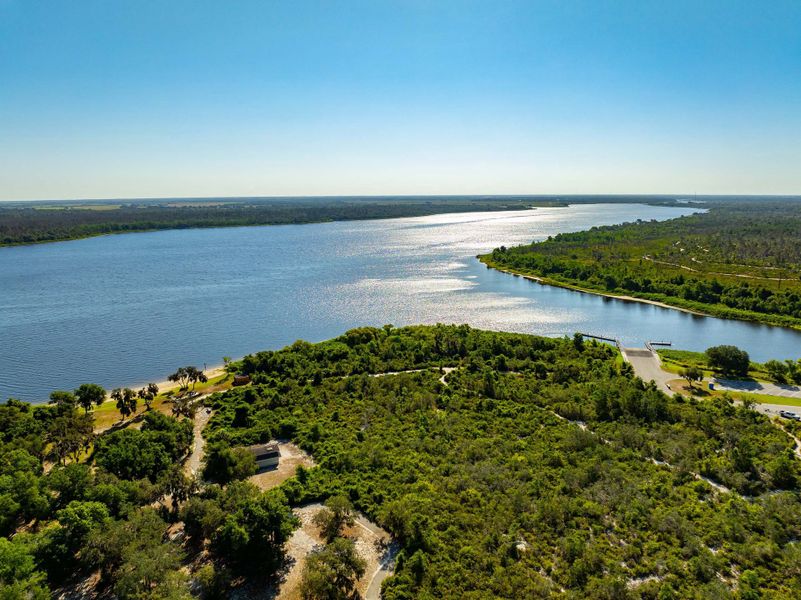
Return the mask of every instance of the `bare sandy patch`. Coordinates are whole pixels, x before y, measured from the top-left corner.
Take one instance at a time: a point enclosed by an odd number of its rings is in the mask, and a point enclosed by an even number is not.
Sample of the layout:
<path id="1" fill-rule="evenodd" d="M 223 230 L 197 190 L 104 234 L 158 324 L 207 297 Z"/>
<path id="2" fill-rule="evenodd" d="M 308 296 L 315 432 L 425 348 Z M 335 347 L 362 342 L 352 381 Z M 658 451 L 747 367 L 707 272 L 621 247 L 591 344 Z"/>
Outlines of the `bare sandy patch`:
<path id="1" fill-rule="evenodd" d="M 279 465 L 275 468 L 264 470 L 250 477 L 249 480 L 263 490 L 270 489 L 279 485 L 284 481 L 295 475 L 299 466 L 309 468 L 314 466 L 314 462 L 311 457 L 292 442 L 280 441 L 278 443 L 280 452 Z"/>
<path id="2" fill-rule="evenodd" d="M 375 600 L 379 597 L 381 581 L 393 573 L 394 565 L 393 559 L 398 549 L 387 532 L 357 512 L 355 524 L 343 532 L 343 536 L 353 540 L 359 556 L 367 563 L 364 575 L 358 583 L 357 589 L 361 597 L 367 600 Z M 320 530 L 314 523 L 314 518 L 323 508 L 323 504 L 316 503 L 293 509 L 294 514 L 300 519 L 301 525 L 286 544 L 287 568 L 281 580 L 276 600 L 299 600 L 302 574 L 306 559 L 311 552 L 324 546 L 325 542 L 320 535 Z"/>

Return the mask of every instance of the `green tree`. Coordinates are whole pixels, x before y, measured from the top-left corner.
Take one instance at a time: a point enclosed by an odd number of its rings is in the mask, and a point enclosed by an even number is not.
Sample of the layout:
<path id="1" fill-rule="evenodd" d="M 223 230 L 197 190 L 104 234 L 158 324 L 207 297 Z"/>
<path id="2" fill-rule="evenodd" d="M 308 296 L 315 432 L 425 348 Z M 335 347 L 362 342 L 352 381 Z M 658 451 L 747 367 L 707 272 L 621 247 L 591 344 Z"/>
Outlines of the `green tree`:
<path id="1" fill-rule="evenodd" d="M 200 585 L 202 592 L 202 598 L 205 600 L 226 600 L 229 596 L 229 592 L 232 578 L 229 570 L 224 567 L 218 568 L 211 564 L 208 564 L 198 570 L 196 574 L 196 578 Z"/>
<path id="2" fill-rule="evenodd" d="M 69 409 L 75 406 L 77 400 L 73 393 L 66 391 L 52 391 L 49 397 L 49 403 L 54 405 L 60 409 Z"/>
<path id="3" fill-rule="evenodd" d="M 7 448 L 0 444 L 0 535 L 10 534 L 20 521 L 45 516 L 48 508 L 48 498 L 42 484 L 41 478 L 42 466 L 40 460 L 21 448 Z"/>
<path id="4" fill-rule="evenodd" d="M 710 365 L 728 375 L 741 376 L 747 376 L 750 364 L 750 359 L 748 353 L 732 345 L 721 345 L 708 348 L 706 354 Z"/>
<path id="5" fill-rule="evenodd" d="M 191 422 L 177 420 L 158 412 L 150 412 L 145 415 L 141 430 L 125 429 L 101 436 L 97 441 L 95 449 L 95 458 L 98 465 L 119 477 L 125 479 L 138 479 L 146 476 L 153 483 L 168 469 L 178 462 L 191 446 L 193 435 Z"/>
<path id="6" fill-rule="evenodd" d="M 337 538 L 324 548 L 309 555 L 303 570 L 301 586 L 301 595 L 304 600 L 350 600 L 358 596 L 355 587 L 357 582 L 364 574 L 366 567 L 366 563 L 358 554 L 353 541 L 345 538 Z"/>
<path id="7" fill-rule="evenodd" d="M 686 380 L 691 389 L 693 388 L 695 383 L 703 380 L 703 372 L 696 367 L 690 367 L 681 369 L 680 376 Z"/>
<path id="8" fill-rule="evenodd" d="M 87 414 L 95 406 L 99 406 L 105 401 L 106 395 L 106 389 L 96 384 L 86 383 L 81 385 L 73 392 L 79 406 L 83 407 Z"/>
<path id="9" fill-rule="evenodd" d="M 111 393 L 111 398 L 116 401 L 116 407 L 120 413 L 123 420 L 136 412 L 137 406 L 137 397 L 134 391 L 128 388 L 116 388 Z"/>
<path id="10" fill-rule="evenodd" d="M 159 390 L 157 384 L 153 383 L 149 383 L 148 385 L 142 388 L 137 392 L 137 396 L 142 399 L 146 407 L 146 410 L 150 411 L 152 403 L 155 399 L 158 394 Z"/>
<path id="11" fill-rule="evenodd" d="M 774 486 L 779 489 L 784 489 L 791 490 L 796 488 L 798 481 L 798 462 L 794 458 L 791 451 L 788 452 L 775 458 L 766 465 L 767 471 Z"/>
<path id="12" fill-rule="evenodd" d="M 159 487 L 163 496 L 167 496 L 171 498 L 173 514 L 177 515 L 181 504 L 185 502 L 196 489 L 196 482 L 185 474 L 182 464 L 175 464 L 163 473 L 162 473 L 158 480 Z"/>
<path id="13" fill-rule="evenodd" d="M 62 466 L 57 464 L 47 475 L 44 482 L 47 488 L 54 493 L 53 508 L 62 508 L 74 500 L 84 500 L 87 492 L 93 483 L 93 476 L 91 467 L 87 464 L 72 463 Z"/>
<path id="14" fill-rule="evenodd" d="M 34 558 L 28 549 L 22 544 L 0 537 L 0 598 L 7 600 L 47 600 L 50 596 L 45 580 L 45 574 L 36 570 Z"/>
<path id="15" fill-rule="evenodd" d="M 196 413 L 196 405 L 191 399 L 184 396 L 185 397 L 176 397 L 171 400 L 171 412 L 174 417 L 184 417 L 189 419 L 193 419 Z"/>
<path id="16" fill-rule="evenodd" d="M 741 600 L 759 600 L 762 596 L 760 588 L 760 579 L 758 573 L 753 570 L 746 570 L 741 575 L 739 581 L 739 589 L 738 598 Z"/>
<path id="17" fill-rule="evenodd" d="M 61 536 L 65 541 L 69 549 L 74 552 L 81 548 L 92 531 L 99 527 L 103 527 L 109 524 L 110 518 L 107 507 L 103 503 L 92 501 L 72 501 L 65 508 L 58 511 L 55 516 L 61 526 Z"/>
<path id="18" fill-rule="evenodd" d="M 324 538 L 329 542 L 340 536 L 344 528 L 354 525 L 355 520 L 353 514 L 353 506 L 347 497 L 339 495 L 329 498 L 325 503 L 325 507 L 318 512 L 314 518 L 314 523 L 319 527 Z"/>
<path id="19" fill-rule="evenodd" d="M 88 413 L 81 414 L 74 408 L 68 411 L 63 412 L 52 421 L 48 429 L 47 438 L 51 445 L 51 454 L 55 460 L 62 464 L 69 458 L 77 461 L 82 453 L 89 448 L 94 438 L 94 421 L 92 416 Z"/>
<path id="20" fill-rule="evenodd" d="M 776 360 L 770 360 L 764 363 L 764 365 L 766 371 L 771 379 L 776 383 L 783 384 L 787 382 L 788 374 L 788 366 L 783 362 Z"/>
<path id="21" fill-rule="evenodd" d="M 220 443 L 208 445 L 204 460 L 203 478 L 208 481 L 222 484 L 226 484 L 232 481 L 245 479 L 256 473 L 257 469 L 255 459 L 252 454 L 243 448 L 232 448 Z"/>
<path id="22" fill-rule="evenodd" d="M 167 380 L 178 383 L 181 390 L 189 389 L 188 388 L 191 382 L 193 391 L 197 382 L 204 383 L 208 380 L 205 374 L 195 366 L 184 366 L 186 367 L 181 367 L 174 373 L 169 376 Z"/>
<path id="23" fill-rule="evenodd" d="M 218 501 L 214 499 L 193 496 L 180 508 L 180 518 L 184 523 L 186 532 L 196 547 L 202 547 L 204 541 L 211 538 L 216 530 L 222 525 L 226 518 L 226 514 Z"/>
<path id="24" fill-rule="evenodd" d="M 173 543 L 163 541 L 167 524 L 150 508 L 143 508 L 133 512 L 127 520 L 113 521 L 106 527 L 94 530 L 90 533 L 87 548 L 87 553 L 101 569 L 104 577 L 114 583 L 114 591 L 121 600 L 140 597 L 153 589 L 168 582 L 170 572 L 178 569 L 183 554 Z"/>
<path id="25" fill-rule="evenodd" d="M 239 569 L 245 571 L 258 571 L 262 573 L 272 573 L 283 563 L 285 543 L 299 523 L 289 508 L 286 498 L 280 490 L 271 490 L 258 496 L 245 500 L 236 512 L 229 515 L 213 539 L 213 548 L 219 556 L 224 557 Z"/>

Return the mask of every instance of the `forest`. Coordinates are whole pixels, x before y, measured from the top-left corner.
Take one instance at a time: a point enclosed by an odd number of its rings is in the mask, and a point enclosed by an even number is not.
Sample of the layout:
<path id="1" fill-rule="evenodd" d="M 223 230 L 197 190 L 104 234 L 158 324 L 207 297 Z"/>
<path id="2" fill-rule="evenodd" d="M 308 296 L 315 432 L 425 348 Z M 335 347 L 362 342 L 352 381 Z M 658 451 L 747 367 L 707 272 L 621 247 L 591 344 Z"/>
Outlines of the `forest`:
<path id="1" fill-rule="evenodd" d="M 423 216 L 441 213 L 527 209 L 534 206 L 565 206 L 569 203 L 604 202 L 645 202 L 651 204 L 674 204 L 673 199 L 657 196 L 636 197 L 571 196 L 564 199 L 536 196 L 461 196 L 393 197 L 254 198 L 131 200 L 66 202 L 11 202 L 0 204 L 0 246 L 60 241 L 107 234 L 172 229 L 289 224 Z"/>
<path id="2" fill-rule="evenodd" d="M 109 593 L 118 598 L 225 598 L 244 581 L 274 582 L 284 565 L 284 544 L 298 524 L 289 508 L 315 501 L 327 502 L 334 521 L 340 506 L 353 506 L 392 533 L 401 546 L 395 575 L 384 582 L 383 597 L 392 600 L 419 598 L 801 598 L 799 467 L 790 435 L 766 417 L 725 397 L 707 401 L 666 395 L 635 377 L 614 347 L 579 337 L 555 339 L 446 326 L 386 327 L 355 329 L 318 345 L 300 341 L 280 351 L 263 351 L 231 364 L 231 370 L 251 376 L 252 384 L 211 395 L 205 402 L 213 414 L 203 434 L 208 444 L 202 480 L 189 479 L 179 465 L 193 439 L 190 419 L 147 411 L 140 429 L 122 428 L 70 446 L 56 444 L 66 435 L 59 421 L 93 417 L 90 410 L 70 401 L 68 392 L 55 393 L 52 405 L 38 409 L 12 399 L 0 407 L 0 536 L 0 598 L 38 598 L 89 581 L 88 597 Z M 293 440 L 317 462 L 266 493 L 247 481 L 255 465 L 239 448 L 273 439 Z M 305 584 L 325 583 L 333 565 L 352 550 L 334 528 L 325 551 L 315 554 Z M 334 593 L 317 595 L 305 589 L 306 598 L 349 597 Z"/>
<path id="3" fill-rule="evenodd" d="M 706 212 L 662 222 L 638 222 L 606 227 L 597 227 L 582 232 L 561 234 L 540 242 L 512 248 L 501 247 L 480 258 L 490 267 L 537 278 L 543 282 L 607 294 L 633 296 L 720 317 L 757 321 L 782 326 L 801 327 L 801 199 L 770 200 L 709 203 Z"/>

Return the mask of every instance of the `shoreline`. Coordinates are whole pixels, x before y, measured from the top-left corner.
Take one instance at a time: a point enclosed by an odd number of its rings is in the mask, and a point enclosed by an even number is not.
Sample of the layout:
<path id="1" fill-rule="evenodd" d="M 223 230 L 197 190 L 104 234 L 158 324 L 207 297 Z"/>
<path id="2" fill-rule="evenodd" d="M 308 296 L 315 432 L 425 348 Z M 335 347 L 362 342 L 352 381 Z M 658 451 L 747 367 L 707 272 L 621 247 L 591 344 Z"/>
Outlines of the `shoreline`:
<path id="1" fill-rule="evenodd" d="M 743 317 L 718 315 L 650 299 L 604 292 L 538 276 L 526 274 L 494 265 L 482 259 L 482 255 L 475 257 L 489 269 L 491 269 L 514 276 L 520 277 L 539 284 L 562 288 L 573 291 L 629 302 L 636 302 L 678 311 L 697 316 L 720 319 L 739 321 L 770 327 L 775 327 L 797 331 L 801 331 L 801 325 L 783 324 L 773 323 L 765 320 Z"/>
<path id="2" fill-rule="evenodd" d="M 178 389 L 179 385 L 166 379 L 165 380 L 154 382 L 159 388 L 159 394 L 163 394 L 170 390 Z M 207 377 L 210 380 L 226 372 L 223 364 L 210 367 L 203 372 Z M 131 386 L 127 386 L 136 391 L 136 390 L 147 385 L 151 382 L 146 382 Z"/>
<path id="3" fill-rule="evenodd" d="M 179 387 L 178 383 L 166 380 L 155 382 L 159 389 L 158 395 L 163 395 L 167 392 L 177 390 Z M 224 374 L 225 370 L 224 365 L 215 365 L 203 371 L 209 380 Z M 151 382 L 145 382 L 134 385 L 126 386 L 117 386 L 108 390 L 107 391 L 106 400 L 98 408 L 115 401 L 110 398 L 111 389 L 115 389 L 119 387 L 123 388 L 128 387 L 136 391 Z"/>
<path id="4" fill-rule="evenodd" d="M 632 296 L 614 294 L 582 287 L 537 276 L 520 273 L 512 270 L 505 269 L 488 263 L 478 258 L 488 268 L 496 270 L 500 272 L 523 278 L 541 285 L 546 285 L 599 296 L 629 302 L 637 302 L 679 311 L 698 316 L 717 318 L 726 318 L 683 307 L 668 304 L 663 302 Z M 782 327 L 777 325 L 771 325 L 775 326 Z"/>
<path id="5" fill-rule="evenodd" d="M 630 296 L 602 292 L 569 284 L 535 276 L 518 273 L 494 267 L 489 267 L 502 272 L 512 274 L 537 283 L 541 285 L 547 285 L 584 293 L 596 295 L 603 297 L 625 301 L 642 303 L 683 312 L 699 316 L 717 318 L 721 318 L 708 313 L 668 304 L 663 302 Z"/>

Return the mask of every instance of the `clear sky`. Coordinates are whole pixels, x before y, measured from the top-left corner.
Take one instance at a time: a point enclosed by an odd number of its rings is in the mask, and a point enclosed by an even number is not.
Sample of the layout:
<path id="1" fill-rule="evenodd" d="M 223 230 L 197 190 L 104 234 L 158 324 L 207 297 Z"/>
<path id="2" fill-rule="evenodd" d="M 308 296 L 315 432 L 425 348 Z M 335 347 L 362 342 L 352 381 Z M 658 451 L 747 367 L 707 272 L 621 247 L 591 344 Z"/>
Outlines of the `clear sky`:
<path id="1" fill-rule="evenodd" d="M 0 0 L 0 199 L 349 194 L 801 193 L 801 0 L 646 1 L 362 1 Z"/>

